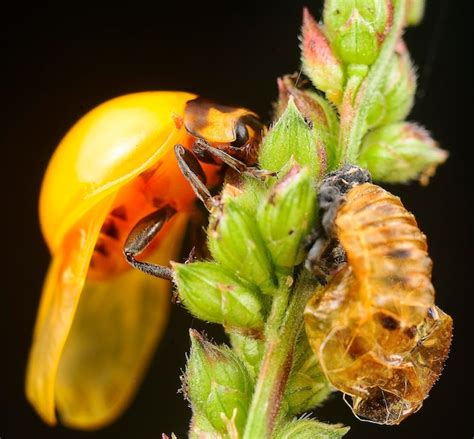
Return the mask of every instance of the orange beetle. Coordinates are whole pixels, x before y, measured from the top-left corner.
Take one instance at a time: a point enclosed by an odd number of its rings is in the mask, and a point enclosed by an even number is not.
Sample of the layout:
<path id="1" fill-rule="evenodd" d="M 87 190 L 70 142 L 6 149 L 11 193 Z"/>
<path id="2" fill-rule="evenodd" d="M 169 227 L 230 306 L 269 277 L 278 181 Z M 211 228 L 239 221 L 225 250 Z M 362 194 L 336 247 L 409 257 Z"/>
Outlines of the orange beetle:
<path id="1" fill-rule="evenodd" d="M 168 281 L 144 275 L 130 265 L 165 279 L 170 277 L 169 261 L 178 256 L 183 234 L 196 194 L 210 208 L 213 202 L 207 187 L 219 182 L 223 163 L 241 172 L 259 175 L 259 171 L 246 165 L 254 163 L 263 128 L 255 114 L 245 109 L 216 105 L 186 92 L 145 92 L 123 96 L 109 101 L 92 110 L 74 125 L 58 146 L 47 169 L 40 196 L 40 220 L 43 233 L 52 255 L 52 261 L 45 281 L 27 370 L 26 391 L 29 400 L 47 423 L 56 424 L 56 409 L 65 425 L 86 429 L 97 428 L 114 420 L 126 407 L 141 380 L 152 353 L 163 332 L 168 310 L 170 285 Z M 138 261 L 135 257 L 140 254 L 149 262 Z"/>

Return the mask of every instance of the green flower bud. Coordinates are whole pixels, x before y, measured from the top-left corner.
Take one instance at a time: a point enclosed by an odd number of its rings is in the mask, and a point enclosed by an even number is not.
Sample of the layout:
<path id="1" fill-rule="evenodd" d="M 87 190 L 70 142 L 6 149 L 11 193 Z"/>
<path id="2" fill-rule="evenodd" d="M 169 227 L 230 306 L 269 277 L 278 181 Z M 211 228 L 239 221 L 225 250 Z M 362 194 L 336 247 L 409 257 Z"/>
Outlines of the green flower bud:
<path id="1" fill-rule="evenodd" d="M 295 86 L 292 78 L 288 75 L 277 80 L 279 92 L 279 98 L 276 109 L 278 118 L 282 114 L 287 107 L 290 97 L 292 97 L 296 106 L 305 119 L 311 121 L 315 131 L 321 142 L 318 142 L 318 154 L 321 159 L 321 174 L 326 172 L 325 166 L 331 170 L 334 162 L 337 145 L 339 128 L 339 123 L 337 115 L 332 105 L 322 96 L 312 91 L 300 89 Z"/>
<path id="2" fill-rule="evenodd" d="M 239 432 L 243 430 L 253 389 L 251 380 L 244 365 L 228 346 L 223 345 L 218 346 L 211 343 L 195 330 L 190 330 L 191 343 L 191 351 L 186 370 L 186 392 L 195 412 L 202 414 L 214 429 L 221 433 L 226 433 L 230 425 L 234 426 Z"/>
<path id="3" fill-rule="evenodd" d="M 349 427 L 345 427 L 340 424 L 325 424 L 312 419 L 301 419 L 297 420 L 294 420 L 288 423 L 277 432 L 275 439 L 340 439 L 349 431 Z"/>
<path id="4" fill-rule="evenodd" d="M 371 25 L 362 18 L 356 9 L 346 26 L 340 31 L 338 36 L 335 41 L 336 49 L 346 64 L 359 64 L 371 65 L 376 59 L 378 52 L 378 42 L 376 34 Z"/>
<path id="5" fill-rule="evenodd" d="M 386 33 L 388 27 L 391 23 L 392 7 L 390 0 L 326 0 L 324 3 L 324 9 L 323 14 L 324 24 L 331 39 L 344 27 L 351 18 L 356 9 L 360 16 L 373 27 L 376 32 L 380 34 Z"/>
<path id="6" fill-rule="evenodd" d="M 344 73 L 342 64 L 333 51 L 328 41 L 321 28 L 311 15 L 306 7 L 304 8 L 303 15 L 303 21 L 301 41 L 302 61 L 302 67 L 304 72 L 310 79 L 316 88 L 326 93 L 327 97 L 335 104 L 338 105 L 342 99 L 344 79 Z"/>
<path id="7" fill-rule="evenodd" d="M 384 95 L 381 91 L 376 91 L 373 96 L 371 105 L 368 110 L 366 122 L 366 130 L 373 128 L 381 124 L 386 114 L 386 103 Z"/>
<path id="8" fill-rule="evenodd" d="M 359 166 L 366 168 L 370 171 L 374 180 L 389 183 L 404 183 L 418 178 L 422 184 L 427 184 L 429 177 L 433 175 L 436 167 L 447 159 L 448 153 L 438 147 L 436 143 L 423 128 L 411 123 L 398 123 L 379 128 L 371 132 L 365 139 L 362 146 L 358 162 Z"/>
<path id="9" fill-rule="evenodd" d="M 270 256 L 258 229 L 256 222 L 240 204 L 238 197 L 234 198 L 225 199 L 222 210 L 211 216 L 208 232 L 208 246 L 213 257 L 216 261 L 239 277 L 257 286 L 266 294 L 273 294 L 277 285 L 277 282 Z"/>
<path id="10" fill-rule="evenodd" d="M 310 119 L 305 119 L 296 106 L 294 98 L 290 96 L 288 102 L 287 108 L 280 118 L 266 136 L 262 144 L 260 152 L 259 161 L 261 168 L 271 171 L 282 172 L 287 171 L 291 165 L 295 162 L 309 167 L 311 176 L 316 177 L 320 175 L 322 169 L 325 170 L 325 155 L 320 154 L 320 139 L 314 125 Z"/>
<path id="11" fill-rule="evenodd" d="M 400 41 L 388 67 L 388 71 L 387 78 L 381 90 L 378 94 L 381 99 L 378 103 L 375 103 L 369 111 L 368 121 L 368 125 L 372 127 L 380 125 L 385 125 L 403 120 L 407 117 L 411 110 L 415 99 L 416 87 L 416 76 L 410 56 L 404 42 Z"/>
<path id="12" fill-rule="evenodd" d="M 388 74 L 382 92 L 385 99 L 385 108 L 384 115 L 380 122 L 381 125 L 397 122 L 405 119 L 413 107 L 416 90 L 416 76 L 414 68 L 407 49 L 401 40 L 397 47 L 394 55 L 388 68 Z"/>
<path id="13" fill-rule="evenodd" d="M 368 111 L 367 124 L 368 129 L 404 120 L 411 110 L 413 106 L 416 90 L 416 76 L 408 51 L 401 39 L 396 48 L 396 52 L 393 56 L 387 68 L 387 73 L 386 78 L 380 90 L 376 92 L 372 104 Z"/>
<path id="14" fill-rule="evenodd" d="M 313 181 L 307 168 L 302 169 L 295 165 L 281 181 L 272 188 L 268 197 L 262 205 L 257 215 L 257 221 L 266 245 L 270 252 L 274 264 L 278 267 L 286 267 L 290 268 L 302 262 L 304 255 L 302 243 L 313 227 L 316 215 L 316 192 Z"/>
<path id="15" fill-rule="evenodd" d="M 240 280 L 230 272 L 219 265 L 211 262 L 197 262 L 186 264 L 173 264 L 175 282 L 178 288 L 178 294 L 184 305 L 193 315 L 202 320 L 222 324 L 226 326 L 241 328 L 259 328 L 263 326 L 262 305 L 258 291 L 251 285 Z"/>
<path id="16" fill-rule="evenodd" d="M 262 340 L 240 334 L 232 331 L 229 335 L 233 349 L 239 356 L 246 366 L 252 378 L 256 378 L 258 374 L 260 363 L 263 355 L 264 345 Z"/>
<path id="17" fill-rule="evenodd" d="M 345 64 L 363 64 L 370 65 L 375 61 L 391 20 L 391 3 L 387 0 L 326 0 L 323 14 L 325 27 L 332 45 Z"/>
<path id="18" fill-rule="evenodd" d="M 425 0 L 406 0 L 406 21 L 409 26 L 414 26 L 419 24 L 423 18 L 425 9 Z"/>

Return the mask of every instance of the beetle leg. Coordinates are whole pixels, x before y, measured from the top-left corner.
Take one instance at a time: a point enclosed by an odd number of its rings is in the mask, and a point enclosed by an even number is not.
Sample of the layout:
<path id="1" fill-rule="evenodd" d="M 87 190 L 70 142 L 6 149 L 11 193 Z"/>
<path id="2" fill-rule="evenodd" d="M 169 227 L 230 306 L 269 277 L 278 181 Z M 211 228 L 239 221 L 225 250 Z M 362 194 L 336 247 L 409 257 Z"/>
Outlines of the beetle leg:
<path id="1" fill-rule="evenodd" d="M 332 239 L 328 237 L 324 234 L 317 236 L 313 242 L 310 248 L 305 261 L 305 268 L 318 276 L 325 277 L 327 274 L 324 266 L 323 257 L 329 248 L 332 241 Z"/>
<path id="2" fill-rule="evenodd" d="M 217 206 L 217 201 L 213 198 L 205 184 L 206 180 L 205 174 L 199 162 L 193 154 L 182 146 L 179 144 L 175 146 L 175 154 L 177 158 L 179 167 L 184 176 L 189 182 L 197 197 L 202 201 L 206 208 L 210 211 Z"/>
<path id="3" fill-rule="evenodd" d="M 212 156 L 220 160 L 228 166 L 233 169 L 240 173 L 248 175 L 263 180 L 271 176 L 276 176 L 277 173 L 259 169 L 255 167 L 249 166 L 222 150 L 211 145 L 203 139 L 197 139 L 192 147 L 196 149 L 207 152 Z"/>
<path id="4" fill-rule="evenodd" d="M 160 231 L 169 219 L 175 215 L 176 210 L 168 205 L 155 211 L 141 219 L 132 229 L 127 238 L 124 245 L 123 252 L 127 262 L 136 268 L 148 274 L 161 278 L 171 280 L 173 271 L 168 267 L 162 266 L 155 264 L 139 261 L 135 257 L 144 251 L 153 239 Z"/>

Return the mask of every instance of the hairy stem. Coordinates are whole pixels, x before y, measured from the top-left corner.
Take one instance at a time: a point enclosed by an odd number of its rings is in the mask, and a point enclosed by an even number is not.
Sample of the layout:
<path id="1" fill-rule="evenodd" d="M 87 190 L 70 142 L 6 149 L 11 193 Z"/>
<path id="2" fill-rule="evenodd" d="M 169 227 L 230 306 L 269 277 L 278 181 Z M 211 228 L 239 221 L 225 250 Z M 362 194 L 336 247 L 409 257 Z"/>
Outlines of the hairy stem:
<path id="1" fill-rule="evenodd" d="M 406 0 L 397 0 L 393 2 L 394 6 L 393 23 L 383 43 L 378 57 L 376 61 L 372 66 L 367 76 L 358 88 L 346 86 L 346 89 L 341 106 L 341 125 L 338 150 L 342 152 L 339 157 L 339 166 L 341 166 L 346 162 L 354 163 L 357 159 L 360 145 L 365 129 L 367 114 L 376 94 L 379 89 L 396 45 L 399 39 L 404 25 L 405 17 L 405 4 Z M 352 79 L 349 79 L 349 86 Z"/>
<path id="2" fill-rule="evenodd" d="M 257 382 L 244 432 L 243 439 L 270 439 L 279 417 L 282 400 L 293 361 L 293 354 L 297 337 L 303 325 L 303 311 L 308 300 L 315 290 L 315 282 L 303 275 L 295 287 L 288 307 L 282 305 L 288 302 L 289 292 L 287 288 L 283 289 L 275 296 L 267 326 L 265 348 Z"/>

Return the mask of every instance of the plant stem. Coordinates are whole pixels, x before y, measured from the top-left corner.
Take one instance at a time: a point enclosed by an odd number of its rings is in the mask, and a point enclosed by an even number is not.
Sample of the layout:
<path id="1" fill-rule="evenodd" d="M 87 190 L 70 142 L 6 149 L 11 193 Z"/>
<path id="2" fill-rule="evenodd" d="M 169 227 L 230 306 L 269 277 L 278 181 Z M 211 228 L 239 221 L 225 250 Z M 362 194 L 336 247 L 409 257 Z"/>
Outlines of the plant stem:
<path id="1" fill-rule="evenodd" d="M 289 288 L 284 288 L 275 296 L 270 316 L 267 322 L 265 348 L 257 382 L 244 432 L 243 439 L 270 439 L 278 419 L 282 400 L 293 361 L 293 354 L 297 337 L 303 325 L 303 312 L 308 299 L 315 291 L 315 282 L 303 275 L 295 287 L 288 307 L 281 305 L 288 304 Z"/>
<path id="2" fill-rule="evenodd" d="M 341 125 L 338 150 L 342 152 L 339 156 L 339 166 L 341 166 L 346 162 L 354 163 L 357 159 L 360 145 L 366 126 L 366 120 L 368 112 L 376 94 L 384 78 L 384 75 L 402 31 L 405 19 L 405 4 L 406 0 L 394 0 L 393 20 L 392 25 L 383 43 L 378 57 L 376 61 L 372 66 L 367 76 L 359 87 L 355 88 L 346 86 L 346 89 L 341 106 Z M 347 85 L 350 85 L 351 80 L 350 78 Z M 354 92 L 357 93 L 354 98 Z"/>

